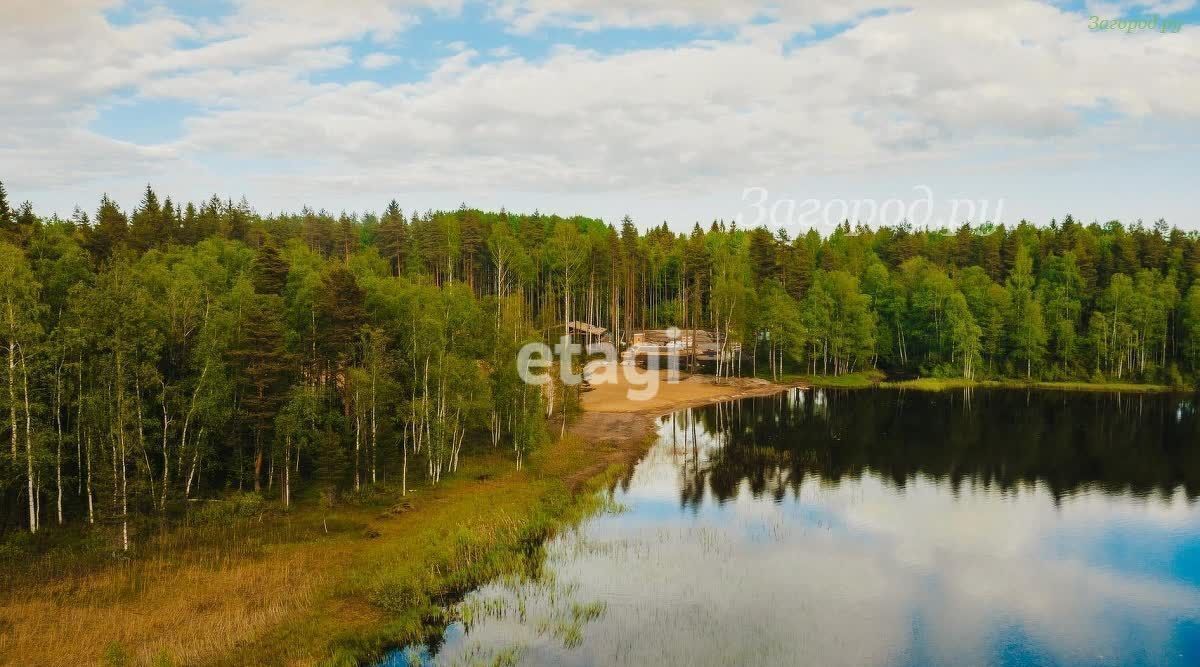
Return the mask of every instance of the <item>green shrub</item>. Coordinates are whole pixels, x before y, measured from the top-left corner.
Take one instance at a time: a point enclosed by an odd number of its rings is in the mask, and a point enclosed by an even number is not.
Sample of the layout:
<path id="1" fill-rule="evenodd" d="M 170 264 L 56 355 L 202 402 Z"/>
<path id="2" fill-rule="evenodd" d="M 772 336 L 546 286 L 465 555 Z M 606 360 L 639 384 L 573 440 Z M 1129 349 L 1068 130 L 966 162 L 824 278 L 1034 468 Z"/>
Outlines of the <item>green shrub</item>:
<path id="1" fill-rule="evenodd" d="M 1176 363 L 1171 363 L 1168 368 L 1165 375 L 1165 383 L 1174 388 L 1181 388 L 1186 386 L 1185 381 Z"/>
<path id="2" fill-rule="evenodd" d="M 106 667 L 124 667 L 131 664 L 132 660 L 128 653 L 120 642 L 114 641 L 106 646 L 102 659 L 102 664 Z"/>
<path id="3" fill-rule="evenodd" d="M 267 505 L 264 499 L 258 494 L 246 492 L 234 494 L 224 499 L 203 502 L 200 507 L 191 513 L 190 518 L 194 523 L 206 525 L 229 525 L 241 519 L 256 518 L 261 517 L 266 511 Z"/>

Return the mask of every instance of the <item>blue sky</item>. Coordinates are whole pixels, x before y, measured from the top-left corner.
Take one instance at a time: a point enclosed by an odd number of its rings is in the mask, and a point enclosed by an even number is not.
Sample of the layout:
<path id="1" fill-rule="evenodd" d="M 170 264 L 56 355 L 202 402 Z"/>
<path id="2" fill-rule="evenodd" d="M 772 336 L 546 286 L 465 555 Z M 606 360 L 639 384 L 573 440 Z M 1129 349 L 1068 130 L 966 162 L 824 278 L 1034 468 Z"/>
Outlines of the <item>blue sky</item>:
<path id="1" fill-rule="evenodd" d="M 851 0 L 835 5 L 810 0 L 640 3 L 629 0 L 353 0 L 334 12 L 321 2 L 176 2 L 97 0 L 17 3 L 16 19 L 0 34 L 0 54 L 10 65 L 0 77 L 0 120 L 13 134 L 0 142 L 0 176 L 15 199 L 30 198 L 40 211 L 67 214 L 76 204 L 91 210 L 103 191 L 132 206 L 146 181 L 181 199 L 244 195 L 262 212 L 301 207 L 376 210 L 394 196 L 410 210 L 469 205 L 585 214 L 686 227 L 698 220 L 755 216 L 743 193 L 765 190 L 766 223 L 804 227 L 814 221 L 785 214 L 807 199 L 836 212 L 840 202 L 900 200 L 907 212 L 927 187 L 936 209 L 959 197 L 1001 205 L 1006 223 L 1023 217 L 1041 223 L 1070 212 L 1083 219 L 1157 220 L 1200 228 L 1188 197 L 1197 166 L 1199 92 L 1183 84 L 1200 73 L 1200 11 L 1194 1 L 1116 2 Z M 1179 33 L 1088 31 L 1088 18 L 1150 15 L 1181 21 Z"/>

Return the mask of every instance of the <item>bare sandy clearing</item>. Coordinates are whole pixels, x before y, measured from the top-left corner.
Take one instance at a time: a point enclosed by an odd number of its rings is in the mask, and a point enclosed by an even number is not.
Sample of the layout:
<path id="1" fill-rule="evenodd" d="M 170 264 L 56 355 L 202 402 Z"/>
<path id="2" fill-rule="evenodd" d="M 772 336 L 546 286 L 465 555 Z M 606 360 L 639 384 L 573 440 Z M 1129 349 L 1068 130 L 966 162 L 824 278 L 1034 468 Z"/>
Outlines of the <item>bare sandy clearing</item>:
<path id="1" fill-rule="evenodd" d="M 645 383 L 637 384 L 637 378 L 644 377 L 647 371 L 640 371 L 632 384 L 624 371 L 624 367 L 614 369 L 610 367 L 607 376 L 615 381 L 592 384 L 593 388 L 583 394 L 582 403 L 585 412 L 608 413 L 635 413 L 652 415 L 661 414 L 677 409 L 750 396 L 771 394 L 792 386 L 774 384 L 765 380 L 748 378 L 722 378 L 719 382 L 710 376 L 682 374 L 680 382 L 667 383 L 666 371 L 658 371 L 658 392 L 644 401 L 636 398 L 637 393 L 645 388 Z"/>

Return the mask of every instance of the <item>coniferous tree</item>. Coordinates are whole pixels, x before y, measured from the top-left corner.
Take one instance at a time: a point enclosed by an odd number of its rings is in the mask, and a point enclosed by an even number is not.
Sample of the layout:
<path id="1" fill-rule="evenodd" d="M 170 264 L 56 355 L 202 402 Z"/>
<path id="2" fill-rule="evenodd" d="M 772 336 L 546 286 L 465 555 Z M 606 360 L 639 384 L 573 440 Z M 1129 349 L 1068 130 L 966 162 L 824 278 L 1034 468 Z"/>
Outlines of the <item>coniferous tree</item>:
<path id="1" fill-rule="evenodd" d="M 35 232 L 35 228 L 41 223 L 35 214 L 32 202 L 25 200 L 17 211 L 17 222 L 18 234 L 22 242 L 26 242 Z"/>
<path id="2" fill-rule="evenodd" d="M 404 488 L 452 473 L 482 435 L 523 463 L 534 445 L 553 435 L 546 420 L 570 411 L 575 395 L 560 390 L 551 399 L 521 382 L 509 360 L 525 341 L 554 341 L 568 318 L 608 328 L 619 344 L 643 327 L 708 330 L 726 352 L 741 342 L 746 373 L 845 373 L 877 368 L 890 373 L 998 378 L 1110 380 L 1184 385 L 1200 378 L 1200 234 L 1156 224 L 1082 223 L 1069 216 L 1047 227 L 1027 223 L 920 230 L 904 225 L 872 229 L 848 220 L 824 237 L 814 230 L 795 238 L 709 220 L 678 233 L 664 223 L 641 230 L 628 218 L 614 224 L 589 218 L 460 209 L 413 214 L 411 226 L 394 202 L 379 217 L 310 210 L 261 216 L 246 203 L 214 196 L 195 206 L 148 190 L 133 211 L 132 230 L 117 204 L 105 196 L 93 219 L 80 210 L 68 220 L 38 217 L 30 204 L 12 210 L 3 198 L 5 290 L 14 309 L 0 344 L 6 373 L 0 406 L 6 415 L 0 477 L 5 526 L 30 525 L 28 498 L 33 496 L 36 525 L 57 516 L 117 533 L 120 546 L 136 542 L 141 511 L 172 515 L 178 501 L 216 495 L 244 483 L 284 502 L 316 480 L 330 499 L 357 479 L 359 488 L 392 474 Z M 721 354 L 704 372 L 737 375 L 744 365 Z"/>
<path id="3" fill-rule="evenodd" d="M 163 245 L 167 239 L 167 234 L 164 225 L 164 208 L 159 202 L 157 195 L 149 184 L 147 184 L 140 204 L 131 217 L 128 229 L 128 236 L 131 247 L 142 252 Z"/>
<path id="4" fill-rule="evenodd" d="M 14 213 L 11 209 L 7 197 L 7 192 L 2 181 L 0 181 L 0 233 L 7 235 L 11 235 L 15 234 L 16 228 L 16 223 Z"/>
<path id="5" fill-rule="evenodd" d="M 249 227 L 251 211 L 248 201 L 243 197 L 236 206 L 231 199 L 226 202 L 223 213 L 224 232 L 227 238 L 234 240 L 245 241 Z"/>
<path id="6" fill-rule="evenodd" d="M 98 262 L 104 262 L 112 255 L 115 250 L 126 242 L 128 231 L 128 224 L 125 216 L 114 202 L 105 194 L 102 198 L 95 217 L 95 224 L 89 228 L 87 236 L 87 247 Z"/>
<path id="7" fill-rule="evenodd" d="M 366 317 L 363 307 L 363 293 L 353 273 L 342 266 L 335 266 L 324 278 L 318 307 L 320 320 L 319 325 L 323 335 L 320 344 L 332 365 L 339 368 L 347 366 L 354 355 L 354 347 L 358 338 L 359 330 L 365 321 Z"/>
<path id="8" fill-rule="evenodd" d="M 289 268 L 276 247 L 272 242 L 266 242 L 259 249 L 255 261 L 255 290 L 261 294 L 282 294 L 287 282 Z"/>
<path id="9" fill-rule="evenodd" d="M 239 411 L 253 434 L 253 485 L 256 492 L 262 489 L 264 458 L 270 441 L 269 436 L 278 410 L 285 398 L 292 362 L 286 349 L 280 297 L 273 294 L 253 294 L 246 305 L 238 344 L 230 351 L 231 362 L 238 371 L 241 387 L 239 394 Z"/>
<path id="10" fill-rule="evenodd" d="M 389 203 L 381 218 L 378 236 L 378 243 L 381 255 L 387 258 L 391 266 L 393 275 L 398 276 L 404 274 L 410 241 L 408 224 L 397 202 L 394 198 Z"/>

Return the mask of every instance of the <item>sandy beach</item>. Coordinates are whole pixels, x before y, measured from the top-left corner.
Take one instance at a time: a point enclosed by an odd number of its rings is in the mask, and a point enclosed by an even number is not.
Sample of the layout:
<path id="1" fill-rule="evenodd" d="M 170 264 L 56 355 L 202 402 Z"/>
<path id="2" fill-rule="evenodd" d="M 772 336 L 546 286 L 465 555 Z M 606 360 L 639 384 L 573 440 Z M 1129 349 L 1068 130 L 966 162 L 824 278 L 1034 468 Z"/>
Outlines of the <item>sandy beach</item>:
<path id="1" fill-rule="evenodd" d="M 607 373 L 611 381 L 596 383 L 582 397 L 584 412 L 660 414 L 676 409 L 756 395 L 770 394 L 795 385 L 782 385 L 756 378 L 722 378 L 718 381 L 711 376 L 681 374 L 677 382 L 667 382 L 667 371 L 658 371 L 658 391 L 653 397 L 640 401 L 635 394 L 646 385 L 631 383 L 619 367 L 616 372 Z"/>
<path id="2" fill-rule="evenodd" d="M 588 442 L 596 443 L 623 444 L 623 458 L 635 460 L 642 452 L 626 447 L 631 443 L 648 439 L 653 432 L 653 418 L 680 409 L 753 396 L 770 395 L 797 385 L 772 383 L 766 380 L 750 378 L 722 378 L 719 382 L 711 376 L 682 374 L 678 382 L 670 383 L 666 381 L 666 371 L 659 371 L 658 391 L 653 397 L 642 401 L 630 396 L 645 386 L 641 384 L 631 384 L 623 372 L 610 374 L 616 381 L 596 384 L 582 396 L 583 414 L 569 426 L 571 432 Z"/>

